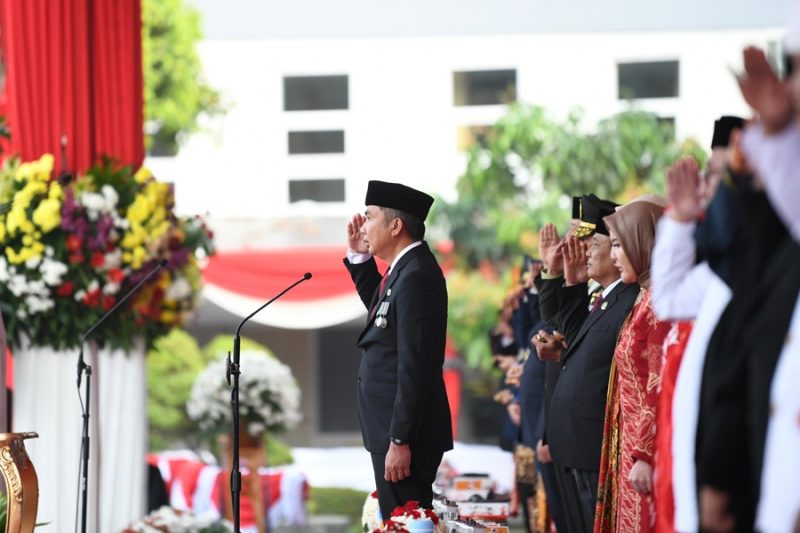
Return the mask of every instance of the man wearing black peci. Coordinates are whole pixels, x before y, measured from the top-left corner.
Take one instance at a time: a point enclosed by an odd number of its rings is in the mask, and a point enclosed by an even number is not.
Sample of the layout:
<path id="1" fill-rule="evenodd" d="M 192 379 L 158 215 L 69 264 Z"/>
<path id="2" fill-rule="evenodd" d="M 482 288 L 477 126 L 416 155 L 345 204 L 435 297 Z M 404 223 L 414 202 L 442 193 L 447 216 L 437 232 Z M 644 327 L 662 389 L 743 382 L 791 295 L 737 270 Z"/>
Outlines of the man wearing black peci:
<path id="1" fill-rule="evenodd" d="M 567 345 L 560 357 L 561 370 L 550 400 L 546 431 L 550 454 L 556 467 L 570 533 L 592 531 L 596 501 L 605 408 L 609 375 L 618 333 L 639 292 L 639 286 L 622 284 L 610 255 L 611 249 L 610 239 L 602 218 L 614 212 L 615 204 L 590 195 L 581 197 L 580 221 L 574 236 L 565 240 L 563 271 L 549 272 L 542 277 L 551 279 L 542 284 L 540 291 L 557 293 L 558 309 L 557 321 L 566 337 Z M 590 298 L 587 282 L 590 277 L 602 287 L 595 298 Z M 588 252 L 579 242 L 578 238 L 589 240 Z M 534 339 L 538 349 L 540 340 Z"/>
<path id="2" fill-rule="evenodd" d="M 368 311 L 368 320 L 357 342 L 362 354 L 357 384 L 358 407 L 364 445 L 371 454 L 382 518 L 388 519 L 393 509 L 410 501 L 419 501 L 421 506 L 430 508 L 432 504 L 432 485 L 443 453 L 453 447 L 450 411 L 442 375 L 447 319 L 447 293 L 443 273 L 424 239 L 424 221 L 433 202 L 433 197 L 401 184 L 370 180 L 367 191 L 365 215 L 355 214 L 347 226 L 349 251 L 344 262 Z M 391 266 L 382 277 L 373 257 L 377 257 Z"/>

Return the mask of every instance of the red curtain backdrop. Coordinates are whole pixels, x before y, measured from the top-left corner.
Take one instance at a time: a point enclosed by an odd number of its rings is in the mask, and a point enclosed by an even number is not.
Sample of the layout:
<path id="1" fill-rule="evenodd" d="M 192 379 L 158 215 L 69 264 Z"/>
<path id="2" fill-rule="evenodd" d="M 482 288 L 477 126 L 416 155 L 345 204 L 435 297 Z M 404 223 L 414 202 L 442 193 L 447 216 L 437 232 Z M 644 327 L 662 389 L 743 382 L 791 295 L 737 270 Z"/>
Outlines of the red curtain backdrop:
<path id="1" fill-rule="evenodd" d="M 71 171 L 84 171 L 106 154 L 126 164 L 140 165 L 143 159 L 143 93 L 140 0 L 0 0 L 0 38 L 7 71 L 0 112 L 7 116 L 12 138 L 4 148 L 6 153 L 16 153 L 24 160 L 38 159 L 43 153 L 53 153 L 57 172 L 63 168 L 60 140 L 63 134 L 67 136 L 67 164 Z"/>

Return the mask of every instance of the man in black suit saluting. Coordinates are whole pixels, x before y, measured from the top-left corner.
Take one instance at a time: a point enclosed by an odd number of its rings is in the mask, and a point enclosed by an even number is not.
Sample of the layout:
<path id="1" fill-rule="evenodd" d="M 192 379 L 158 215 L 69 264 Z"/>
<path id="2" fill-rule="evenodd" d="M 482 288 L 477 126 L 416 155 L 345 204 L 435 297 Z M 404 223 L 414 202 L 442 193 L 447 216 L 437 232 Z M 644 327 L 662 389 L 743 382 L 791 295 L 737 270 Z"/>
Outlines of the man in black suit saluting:
<path id="1" fill-rule="evenodd" d="M 610 256 L 611 242 L 602 218 L 614 212 L 616 204 L 588 194 L 580 199 L 580 222 L 574 235 L 563 244 L 564 266 L 541 277 L 546 278 L 540 290 L 540 298 L 550 298 L 549 293 L 555 292 L 558 309 L 558 321 L 569 345 L 560 353 L 561 370 L 550 401 L 546 430 L 550 454 L 555 464 L 570 533 L 591 532 L 593 528 L 608 383 L 618 333 L 632 307 L 639 290 L 638 284 L 626 285 L 621 283 L 619 272 Z M 588 278 L 600 284 L 601 289 L 594 298 L 588 297 Z M 589 239 L 586 252 L 578 239 Z M 542 340 L 534 338 L 538 349 Z"/>
<path id="2" fill-rule="evenodd" d="M 349 251 L 344 262 L 368 311 L 367 323 L 356 342 L 362 353 L 357 384 L 358 409 L 364 445 L 371 454 L 382 518 L 388 519 L 393 509 L 410 501 L 419 501 L 421 506 L 430 508 L 432 504 L 432 485 L 443 454 L 453 446 L 450 412 L 442 374 L 447 320 L 447 293 L 443 273 L 424 239 L 424 221 L 433 202 L 431 196 L 401 184 L 370 180 L 368 185 L 365 215 L 355 214 L 347 226 Z M 373 257 L 377 257 L 391 266 L 382 277 Z"/>

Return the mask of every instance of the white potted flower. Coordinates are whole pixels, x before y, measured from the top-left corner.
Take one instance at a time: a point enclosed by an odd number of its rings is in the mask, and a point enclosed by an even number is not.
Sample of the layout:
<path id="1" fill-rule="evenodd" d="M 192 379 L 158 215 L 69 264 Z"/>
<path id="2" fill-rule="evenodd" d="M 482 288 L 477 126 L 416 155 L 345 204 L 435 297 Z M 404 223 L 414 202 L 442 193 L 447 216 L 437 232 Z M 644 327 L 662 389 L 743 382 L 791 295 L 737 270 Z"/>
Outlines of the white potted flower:
<path id="1" fill-rule="evenodd" d="M 267 351 L 247 349 L 240 353 L 240 406 L 239 410 L 241 429 L 248 435 L 256 437 L 266 432 L 280 431 L 294 427 L 301 420 L 300 405 L 300 391 L 290 369 Z M 198 423 L 201 429 L 210 432 L 230 432 L 232 423 L 231 402 L 231 390 L 225 379 L 225 358 L 212 361 L 195 380 L 187 407 L 188 416 Z"/>

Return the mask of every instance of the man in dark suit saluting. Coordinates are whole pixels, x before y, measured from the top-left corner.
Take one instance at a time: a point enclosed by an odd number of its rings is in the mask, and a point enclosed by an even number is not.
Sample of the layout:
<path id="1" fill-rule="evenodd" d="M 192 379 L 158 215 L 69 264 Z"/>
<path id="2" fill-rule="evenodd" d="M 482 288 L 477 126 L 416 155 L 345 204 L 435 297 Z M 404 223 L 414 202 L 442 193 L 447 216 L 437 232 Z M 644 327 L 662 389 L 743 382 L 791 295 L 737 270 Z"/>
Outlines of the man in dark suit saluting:
<path id="1" fill-rule="evenodd" d="M 581 198 L 580 222 L 575 234 L 564 245 L 565 263 L 562 268 L 543 275 L 540 299 L 555 296 L 558 303 L 558 323 L 566 337 L 568 347 L 561 352 L 561 370 L 550 401 L 546 430 L 550 454 L 556 466 L 570 533 L 592 532 L 596 501 L 605 409 L 609 375 L 619 330 L 632 307 L 639 290 L 638 285 L 623 285 L 610 254 L 611 249 L 610 238 L 602 218 L 614 212 L 615 204 L 590 195 Z M 600 284 L 602 289 L 593 300 L 588 295 L 588 277 Z M 585 253 L 577 238 L 590 239 L 588 249 Z"/>
<path id="2" fill-rule="evenodd" d="M 388 519 L 393 509 L 410 501 L 419 501 L 421 506 L 430 508 L 432 504 L 432 484 L 444 452 L 453 447 L 450 411 L 442 375 L 447 319 L 447 293 L 443 273 L 424 239 L 425 228 L 424 221 L 433 202 L 429 195 L 400 184 L 370 180 L 367 191 L 365 215 L 355 214 L 347 226 L 349 251 L 344 262 L 368 311 L 367 323 L 357 342 L 362 354 L 357 383 L 358 409 L 364 445 L 371 454 L 382 518 Z M 383 276 L 379 273 L 374 256 L 391 265 Z"/>

